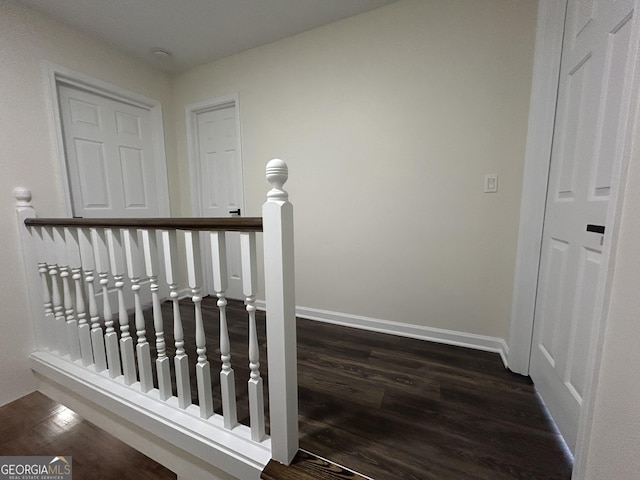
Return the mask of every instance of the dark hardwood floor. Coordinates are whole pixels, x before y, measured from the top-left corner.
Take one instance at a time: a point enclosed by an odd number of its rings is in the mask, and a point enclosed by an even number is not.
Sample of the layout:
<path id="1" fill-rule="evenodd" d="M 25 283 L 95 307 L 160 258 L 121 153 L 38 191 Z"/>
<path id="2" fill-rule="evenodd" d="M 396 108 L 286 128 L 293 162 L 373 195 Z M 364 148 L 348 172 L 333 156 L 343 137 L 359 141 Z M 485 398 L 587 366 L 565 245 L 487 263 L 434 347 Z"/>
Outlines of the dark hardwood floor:
<path id="1" fill-rule="evenodd" d="M 529 379 L 509 372 L 496 354 L 298 319 L 297 323 L 300 430 L 300 448 L 379 480 L 474 479 L 490 480 L 511 479 L 567 480 L 571 477 L 572 460 L 565 452 L 561 439 L 555 431 Z M 247 380 L 249 376 L 247 352 L 247 322 L 243 303 L 229 300 L 227 312 L 238 399 L 238 419 L 248 425 Z M 218 315 L 214 298 L 204 298 L 203 305 L 208 352 L 214 386 L 214 406 L 220 414 L 219 382 Z M 195 341 L 193 305 L 188 300 L 180 302 L 190 360 L 195 364 Z M 265 398 L 268 393 L 268 384 L 264 312 L 258 312 L 257 319 L 260 346 L 261 372 L 265 380 Z M 171 303 L 164 303 L 163 308 L 168 347 L 173 356 Z M 191 381 L 194 403 L 197 403 L 195 379 Z M 147 332 L 152 332 L 151 315 L 148 311 Z"/>
<path id="2" fill-rule="evenodd" d="M 529 379 L 508 372 L 496 354 L 353 329 L 302 319 L 297 319 L 300 443 L 302 449 L 378 480 L 463 480 L 467 479 L 490 480 L 569 480 L 573 461 L 566 453 Z M 171 473 L 73 414 L 57 415 L 58 405 L 47 405 L 48 400 L 39 393 L 25 398 L 34 403 L 13 412 L 11 404 L 0 409 L 0 455 L 51 454 L 62 452 L 73 456 L 75 472 L 99 466 L 110 469 L 101 477 L 79 475 L 73 478 L 175 478 Z M 249 376 L 247 352 L 248 331 L 244 304 L 230 300 L 227 311 L 238 400 L 238 419 L 248 425 L 247 380 Z M 219 379 L 218 314 L 215 299 L 205 298 L 203 304 L 208 358 L 211 362 L 215 410 L 220 413 Z M 272 465 L 265 478 L 307 478 L 313 471 L 338 474 L 318 478 L 353 478 L 350 473 L 302 455 L 287 477 Z M 193 304 L 186 300 L 181 302 L 187 352 L 194 366 L 196 361 Z M 265 381 L 265 404 L 268 410 L 268 384 L 264 313 L 257 312 L 262 374 Z M 173 357 L 172 308 L 168 302 L 162 305 L 168 354 Z M 146 310 L 147 337 L 155 350 L 151 311 Z M 149 463 L 147 477 L 139 475 L 138 465 Z M 35 418 L 38 405 L 44 405 L 45 417 Z M 195 379 L 192 379 L 192 397 L 197 404 Z M 40 426 L 46 425 L 44 437 L 37 437 Z"/>
<path id="3" fill-rule="evenodd" d="M 34 392 L 0 408 L 0 456 L 72 456 L 73 479 L 78 480 L 175 480 L 177 475 L 111 435 L 80 417 L 74 412 L 38 392 Z"/>
<path id="4" fill-rule="evenodd" d="M 297 454 L 289 466 L 286 466 L 271 459 L 263 470 L 260 478 L 264 480 L 366 480 L 369 478 L 361 476 L 354 472 L 301 450 Z"/>

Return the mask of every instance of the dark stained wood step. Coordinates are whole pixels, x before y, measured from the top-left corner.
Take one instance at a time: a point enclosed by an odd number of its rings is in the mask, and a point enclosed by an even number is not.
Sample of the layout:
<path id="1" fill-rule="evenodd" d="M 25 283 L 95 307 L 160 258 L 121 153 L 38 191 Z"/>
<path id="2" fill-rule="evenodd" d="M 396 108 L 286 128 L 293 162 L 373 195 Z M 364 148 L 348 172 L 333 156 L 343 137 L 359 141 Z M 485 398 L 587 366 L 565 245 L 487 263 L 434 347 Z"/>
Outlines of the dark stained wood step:
<path id="1" fill-rule="evenodd" d="M 367 480 L 367 478 L 359 475 L 336 464 L 327 461 L 304 451 L 299 451 L 292 461 L 291 465 L 287 466 L 273 460 L 268 463 L 261 475 L 262 480 Z"/>

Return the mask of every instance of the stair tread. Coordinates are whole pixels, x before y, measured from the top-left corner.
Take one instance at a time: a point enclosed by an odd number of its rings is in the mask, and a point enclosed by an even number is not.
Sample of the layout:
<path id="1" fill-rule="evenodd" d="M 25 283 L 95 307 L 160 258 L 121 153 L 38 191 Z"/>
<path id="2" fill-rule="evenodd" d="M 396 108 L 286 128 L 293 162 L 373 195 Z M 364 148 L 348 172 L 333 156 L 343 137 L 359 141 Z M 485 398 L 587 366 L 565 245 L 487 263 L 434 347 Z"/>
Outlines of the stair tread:
<path id="1" fill-rule="evenodd" d="M 366 480 L 366 477 L 361 476 L 336 464 L 330 462 L 303 451 L 299 451 L 294 458 L 291 465 L 287 466 L 273 460 L 268 463 L 261 475 L 262 480 Z"/>

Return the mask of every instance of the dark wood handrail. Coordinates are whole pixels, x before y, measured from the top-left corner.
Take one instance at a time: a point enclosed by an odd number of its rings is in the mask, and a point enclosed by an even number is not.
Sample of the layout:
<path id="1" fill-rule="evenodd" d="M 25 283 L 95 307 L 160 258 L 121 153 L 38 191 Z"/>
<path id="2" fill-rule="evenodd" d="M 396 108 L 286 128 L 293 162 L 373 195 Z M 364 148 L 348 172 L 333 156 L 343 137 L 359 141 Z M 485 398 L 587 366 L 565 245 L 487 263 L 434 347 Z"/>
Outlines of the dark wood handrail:
<path id="1" fill-rule="evenodd" d="M 170 218 L 29 218 L 25 219 L 25 225 L 30 226 L 80 227 L 125 228 L 136 228 L 185 230 L 259 232 L 263 231 L 262 217 L 234 217 L 212 218 L 186 217 L 172 217 Z"/>

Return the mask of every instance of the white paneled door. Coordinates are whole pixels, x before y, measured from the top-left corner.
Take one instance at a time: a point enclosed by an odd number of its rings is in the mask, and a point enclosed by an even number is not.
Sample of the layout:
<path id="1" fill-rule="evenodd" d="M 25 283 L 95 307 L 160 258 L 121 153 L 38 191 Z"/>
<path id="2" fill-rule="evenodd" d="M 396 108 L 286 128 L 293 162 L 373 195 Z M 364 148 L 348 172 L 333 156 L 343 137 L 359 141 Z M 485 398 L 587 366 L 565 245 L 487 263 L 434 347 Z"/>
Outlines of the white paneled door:
<path id="1" fill-rule="evenodd" d="M 631 96 L 630 88 L 633 47 L 631 39 L 637 21 L 634 0 L 569 0 L 565 30 L 560 79 L 541 256 L 531 358 L 530 375 L 571 449 L 575 448 L 579 418 L 588 381 L 593 367 L 594 337 L 602 315 L 604 284 L 608 259 L 602 242 L 609 237 L 602 233 L 609 221 L 609 204 L 616 194 L 616 168 L 621 157 Z"/>
<path id="2" fill-rule="evenodd" d="M 242 175 L 242 169 L 239 148 L 237 126 L 236 104 L 232 103 L 217 108 L 196 113 L 198 178 L 200 213 L 203 217 L 219 217 L 240 216 L 244 213 Z M 238 232 L 227 232 L 226 237 L 228 277 L 228 287 L 227 294 L 228 298 L 243 299 L 240 252 L 240 240 Z M 205 258 L 209 261 L 211 257 L 209 248 L 205 249 Z M 214 293 L 209 287 L 209 293 Z M 209 286 L 213 284 L 209 281 Z"/>
<path id="3" fill-rule="evenodd" d="M 168 194 L 166 182 L 159 182 L 158 178 L 166 174 L 166 163 L 164 158 L 156 158 L 154 147 L 154 136 L 161 137 L 163 133 L 154 131 L 154 126 L 149 109 L 65 84 L 58 84 L 57 89 L 72 209 L 74 217 L 95 218 L 130 218 L 167 216 Z M 134 301 L 127 275 L 123 271 L 125 279 L 125 305 L 128 310 L 134 307 Z M 144 278 L 142 282 L 141 298 L 144 305 L 152 302 L 148 279 Z M 108 290 L 112 310 L 117 311 L 117 301 L 115 288 L 112 282 Z M 160 292 L 163 297 L 167 294 L 166 285 L 161 281 Z M 99 302 L 102 308 L 102 293 L 98 291 Z"/>
<path id="4" fill-rule="evenodd" d="M 160 217 L 158 195 L 167 193 L 159 191 L 156 182 L 156 163 L 153 147 L 151 115 L 150 110 L 65 85 L 58 85 L 58 93 L 74 217 Z"/>

